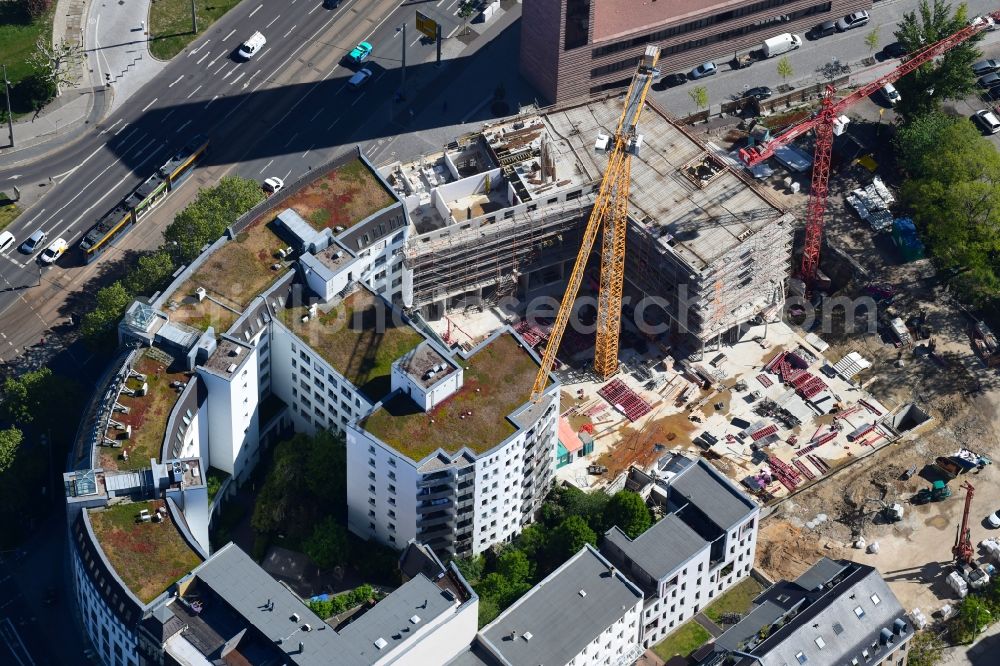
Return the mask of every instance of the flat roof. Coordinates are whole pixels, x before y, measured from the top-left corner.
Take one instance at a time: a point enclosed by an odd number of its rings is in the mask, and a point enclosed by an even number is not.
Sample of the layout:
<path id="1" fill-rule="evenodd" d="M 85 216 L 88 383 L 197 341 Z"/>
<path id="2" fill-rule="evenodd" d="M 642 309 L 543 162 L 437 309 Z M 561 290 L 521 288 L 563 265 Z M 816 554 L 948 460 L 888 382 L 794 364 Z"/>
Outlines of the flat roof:
<path id="1" fill-rule="evenodd" d="M 417 463 L 439 448 L 453 454 L 466 447 L 478 454 L 493 448 L 516 431 L 508 416 L 530 400 L 532 387 L 539 367 L 535 360 L 510 333 L 502 333 L 480 348 L 466 360 L 454 359 L 463 367 L 464 377 L 462 388 L 430 411 L 425 413 L 406 395 L 396 395 L 361 423 L 362 428 Z"/>
<path id="2" fill-rule="evenodd" d="M 201 367 L 214 373 L 224 378 L 230 378 L 250 355 L 251 348 L 247 345 L 239 343 L 224 337 L 219 340 L 216 350 L 205 362 Z"/>
<path id="3" fill-rule="evenodd" d="M 363 288 L 349 295 L 340 303 L 325 311 L 319 308 L 318 315 L 306 322 L 301 321 L 308 313 L 308 306 L 296 306 L 279 310 L 278 314 L 286 326 L 348 380 L 375 402 L 391 391 L 391 368 L 393 363 L 424 340 L 423 336 L 399 317 L 398 313 L 380 297 Z"/>
<path id="4" fill-rule="evenodd" d="M 604 538 L 616 546 L 641 569 L 658 581 L 673 572 L 699 552 L 708 547 L 708 542 L 674 514 L 668 514 L 633 540 L 616 526 L 607 531 Z"/>
<path id="5" fill-rule="evenodd" d="M 701 271 L 764 227 L 776 222 L 780 209 L 751 182 L 741 177 L 719 156 L 676 125 L 653 102 L 647 101 L 638 129 L 644 140 L 638 154 L 631 159 L 630 216 L 668 247 L 694 270 Z M 614 97 L 550 111 L 543 116 L 549 141 L 547 152 L 553 159 L 557 174 L 572 173 L 578 168 L 594 182 L 599 182 L 607 165 L 608 153 L 593 148 L 599 134 L 613 134 L 621 114 L 621 98 Z"/>
<path id="6" fill-rule="evenodd" d="M 90 509 L 88 515 L 92 529 L 103 552 L 119 577 L 142 603 L 147 604 L 164 592 L 169 586 L 198 566 L 202 561 L 197 552 L 190 547 L 173 522 L 169 513 L 159 522 L 139 520 L 140 511 L 144 509 L 152 514 L 165 505 L 160 499 L 149 501 L 110 505 L 101 509 Z"/>
<path id="7" fill-rule="evenodd" d="M 567 663 L 644 598 L 641 592 L 618 572 L 589 544 L 528 592 L 495 620 L 481 630 L 480 635 L 510 664 L 541 664 L 547 666 Z"/>
<path id="8" fill-rule="evenodd" d="M 428 389 L 457 370 L 452 361 L 440 353 L 428 342 L 423 341 L 399 360 L 399 368 L 409 376 L 411 380 L 423 388 Z M 428 376 L 431 370 L 435 371 L 434 376 Z M 445 366 L 438 370 L 441 366 Z"/>
<path id="9" fill-rule="evenodd" d="M 681 495 L 694 505 L 722 530 L 729 531 L 758 507 L 727 479 L 713 469 L 709 463 L 699 459 L 671 480 L 669 484 L 672 491 Z"/>

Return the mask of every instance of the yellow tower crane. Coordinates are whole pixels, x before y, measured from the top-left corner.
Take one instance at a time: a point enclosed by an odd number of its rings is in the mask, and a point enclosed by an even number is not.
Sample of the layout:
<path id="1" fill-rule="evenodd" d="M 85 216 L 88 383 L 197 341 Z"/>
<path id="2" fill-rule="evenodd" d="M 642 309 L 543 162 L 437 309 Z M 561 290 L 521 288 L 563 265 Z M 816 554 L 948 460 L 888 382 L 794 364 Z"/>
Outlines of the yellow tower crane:
<path id="1" fill-rule="evenodd" d="M 583 240 L 546 346 L 532 392 L 533 398 L 537 401 L 545 387 L 583 279 L 585 268 L 599 231 L 603 228 L 594 369 L 604 379 L 617 373 L 624 273 L 631 156 L 638 148 L 637 126 L 650 85 L 659 74 L 656 67 L 659 57 L 659 46 L 647 46 L 630 84 L 621 116 L 614 134 L 610 138 L 608 148 L 609 159 L 593 208 L 583 235 Z"/>

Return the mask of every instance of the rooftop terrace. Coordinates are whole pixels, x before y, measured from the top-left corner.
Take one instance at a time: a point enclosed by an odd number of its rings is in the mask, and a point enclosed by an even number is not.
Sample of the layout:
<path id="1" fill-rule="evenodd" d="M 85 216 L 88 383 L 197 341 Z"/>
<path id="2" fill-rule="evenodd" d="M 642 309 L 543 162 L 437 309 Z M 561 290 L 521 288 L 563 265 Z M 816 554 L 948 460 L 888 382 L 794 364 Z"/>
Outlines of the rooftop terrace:
<path id="1" fill-rule="evenodd" d="M 149 467 L 150 458 L 159 458 L 169 416 L 181 392 L 170 385 L 174 382 L 187 383 L 190 378 L 183 372 L 171 372 L 172 360 L 161 351 L 149 349 L 134 363 L 133 370 L 146 375 L 147 393 L 142 396 L 130 396 L 123 392 L 118 398 L 118 402 L 129 409 L 129 413 L 114 412 L 111 419 L 132 427 L 130 440 L 121 439 L 125 433 L 111 426 L 108 431 L 108 437 L 117 437 L 122 444 L 121 449 L 101 448 L 100 466 L 106 469 L 136 469 Z M 136 378 L 129 378 L 125 385 L 127 389 L 139 390 L 143 383 Z M 121 459 L 117 453 L 123 449 L 128 453 L 128 460 Z"/>
<path id="2" fill-rule="evenodd" d="M 339 372 L 372 399 L 377 400 L 389 393 L 391 385 L 391 367 L 393 362 L 419 344 L 424 339 L 417 331 L 402 321 L 395 321 L 390 306 L 367 290 L 359 289 L 345 298 L 341 303 L 306 322 L 301 321 L 309 312 L 305 305 L 287 308 L 278 312 L 283 323 Z"/>
<path id="3" fill-rule="evenodd" d="M 283 205 L 294 210 L 317 230 L 341 226 L 348 228 L 393 203 L 394 197 L 360 159 L 355 159 L 331 171 L 284 201 Z"/>
<path id="4" fill-rule="evenodd" d="M 273 269 L 277 251 L 287 245 L 271 229 L 273 212 L 268 212 L 232 240 L 212 253 L 193 275 L 165 300 L 171 319 L 205 330 L 213 325 L 217 332 L 227 330 L 251 301 L 285 271 Z M 204 287 L 208 296 L 200 303 L 195 295 L 197 287 Z"/>
<path id="5" fill-rule="evenodd" d="M 428 413 L 422 412 L 408 396 L 397 396 L 367 418 L 361 427 L 415 461 L 419 461 L 440 448 L 452 454 L 466 447 L 478 454 L 488 451 L 516 431 L 507 417 L 530 399 L 531 390 L 539 366 L 510 334 L 502 334 L 466 361 L 459 361 L 464 369 L 464 387 Z"/>
<path id="6" fill-rule="evenodd" d="M 202 562 L 197 553 L 189 547 L 168 514 L 161 522 L 143 521 L 139 518 L 140 511 L 146 509 L 153 515 L 164 503 L 159 500 L 121 504 L 90 510 L 89 517 L 93 531 L 102 550 L 119 577 L 143 604 L 149 603 L 176 581 Z"/>

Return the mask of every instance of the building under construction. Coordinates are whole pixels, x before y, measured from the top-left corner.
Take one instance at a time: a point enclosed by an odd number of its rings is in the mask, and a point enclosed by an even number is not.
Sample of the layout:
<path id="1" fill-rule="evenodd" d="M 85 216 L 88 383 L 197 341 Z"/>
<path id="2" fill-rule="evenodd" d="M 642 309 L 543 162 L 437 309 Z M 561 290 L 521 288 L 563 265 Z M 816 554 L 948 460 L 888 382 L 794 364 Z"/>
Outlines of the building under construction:
<path id="1" fill-rule="evenodd" d="M 451 309 L 493 303 L 506 296 L 530 297 L 535 290 L 568 277 L 607 162 L 607 146 L 621 114 L 621 99 L 611 97 L 586 103 L 556 107 L 484 127 L 481 133 L 463 136 L 440 152 L 406 164 L 390 164 L 382 172 L 405 202 L 413 225 L 405 250 L 405 264 L 412 272 L 412 289 L 404 285 L 403 305 L 421 310 L 431 320 Z M 784 299 L 783 282 L 789 271 L 793 220 L 765 195 L 726 153 L 693 137 L 650 101 L 637 129 L 640 135 L 632 160 L 626 276 L 633 298 L 656 297 L 643 316 L 648 323 L 668 322 L 672 332 L 702 348 L 735 340 L 742 324 L 777 311 Z"/>

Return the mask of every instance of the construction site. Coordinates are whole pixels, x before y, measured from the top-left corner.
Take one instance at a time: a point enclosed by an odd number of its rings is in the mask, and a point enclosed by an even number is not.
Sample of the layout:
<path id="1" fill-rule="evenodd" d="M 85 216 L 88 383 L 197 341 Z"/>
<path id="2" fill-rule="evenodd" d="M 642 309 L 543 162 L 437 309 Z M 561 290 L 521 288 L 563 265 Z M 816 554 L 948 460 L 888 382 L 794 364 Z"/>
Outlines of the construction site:
<path id="1" fill-rule="evenodd" d="M 847 210 L 827 209 L 830 150 L 816 147 L 822 181 L 801 194 L 780 169 L 756 180 L 742 167 L 763 165 L 777 147 L 812 130 L 830 140 L 839 115 L 813 116 L 768 148 L 739 154 L 742 137 L 697 135 L 644 97 L 643 63 L 626 95 L 561 106 L 491 124 L 413 162 L 387 164 L 380 170 L 407 207 L 412 228 L 403 254 L 413 282 L 403 301 L 446 344 L 469 348 L 505 323 L 518 331 L 562 382 L 557 479 L 582 488 L 618 490 L 632 466 L 647 469 L 670 450 L 700 453 L 766 505 L 756 566 L 771 579 L 796 577 L 821 556 L 850 558 L 879 567 L 905 607 L 931 613 L 961 598 L 952 563 L 961 562 L 966 588 L 996 551 L 984 516 L 1000 508 L 1000 491 L 990 459 L 999 454 L 1000 381 L 982 378 L 982 369 L 995 372 L 995 336 L 982 322 L 970 322 L 935 281 L 929 259 L 890 266 L 874 248 L 875 227 L 860 226 Z M 819 312 L 823 298 L 786 305 L 788 284 L 796 295 L 811 287 L 864 304 Z M 872 188 L 871 173 L 850 173 L 837 189 Z M 601 306 L 620 306 L 620 325 L 608 343 L 608 319 Z M 948 482 L 965 473 L 977 475 L 975 495 Z M 813 332 L 806 320 L 813 308 L 824 325 Z M 603 293 L 616 275 L 622 284 L 609 301 Z M 613 368 L 601 355 L 613 346 Z M 850 95 L 850 103 L 867 98 L 864 90 Z M 903 294 L 891 284 L 915 285 Z M 795 237 L 804 222 L 807 237 Z"/>

